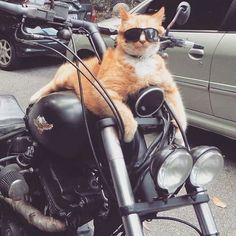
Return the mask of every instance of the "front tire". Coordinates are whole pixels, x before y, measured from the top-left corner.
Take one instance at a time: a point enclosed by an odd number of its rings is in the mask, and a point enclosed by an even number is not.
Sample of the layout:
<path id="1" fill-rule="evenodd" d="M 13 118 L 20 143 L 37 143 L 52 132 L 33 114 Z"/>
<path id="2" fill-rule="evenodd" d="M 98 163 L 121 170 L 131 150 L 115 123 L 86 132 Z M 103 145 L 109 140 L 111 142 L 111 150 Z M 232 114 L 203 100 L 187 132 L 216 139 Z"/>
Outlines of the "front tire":
<path id="1" fill-rule="evenodd" d="M 12 41 L 9 37 L 0 35 L 0 69 L 5 70 L 12 70 L 16 68 L 18 64 L 19 60 L 16 54 L 15 46 L 14 45 Z"/>

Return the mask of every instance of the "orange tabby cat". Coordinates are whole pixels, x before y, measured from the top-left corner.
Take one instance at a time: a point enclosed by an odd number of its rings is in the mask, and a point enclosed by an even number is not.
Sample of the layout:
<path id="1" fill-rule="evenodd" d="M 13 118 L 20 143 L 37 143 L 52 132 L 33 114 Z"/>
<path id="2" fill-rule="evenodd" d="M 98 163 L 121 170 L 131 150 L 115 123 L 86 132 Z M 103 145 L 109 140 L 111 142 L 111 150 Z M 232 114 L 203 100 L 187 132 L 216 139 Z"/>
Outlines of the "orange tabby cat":
<path id="1" fill-rule="evenodd" d="M 124 123 L 125 132 L 124 141 L 129 143 L 133 138 L 137 127 L 137 123 L 133 116 L 132 112 L 126 104 L 128 95 L 132 94 L 149 85 L 157 85 L 164 89 L 166 100 L 175 112 L 185 131 L 187 124 L 183 105 L 180 94 L 172 77 L 166 68 L 164 60 L 157 54 L 160 44 L 159 39 L 154 41 L 148 40 L 148 37 L 144 31 L 141 31 L 138 41 L 130 41 L 124 38 L 124 32 L 133 28 L 139 28 L 144 29 L 149 28 L 156 29 L 161 36 L 164 32 L 162 25 L 164 15 L 164 8 L 161 8 L 158 12 L 153 15 L 131 15 L 123 9 L 120 10 L 121 22 L 117 39 L 117 47 L 108 49 L 104 55 L 101 65 L 96 58 L 92 58 L 85 61 L 85 63 L 99 80 L 109 94 L 119 111 Z M 59 68 L 53 80 L 30 98 L 33 103 L 41 97 L 58 90 L 63 89 L 73 89 L 78 96 L 80 96 L 79 87 L 76 69 L 70 64 L 66 63 Z M 102 117 L 111 116 L 112 112 L 101 96 L 89 83 L 86 79 L 82 77 L 85 104 L 89 110 Z M 92 80 L 91 76 L 81 67 L 82 71 Z"/>

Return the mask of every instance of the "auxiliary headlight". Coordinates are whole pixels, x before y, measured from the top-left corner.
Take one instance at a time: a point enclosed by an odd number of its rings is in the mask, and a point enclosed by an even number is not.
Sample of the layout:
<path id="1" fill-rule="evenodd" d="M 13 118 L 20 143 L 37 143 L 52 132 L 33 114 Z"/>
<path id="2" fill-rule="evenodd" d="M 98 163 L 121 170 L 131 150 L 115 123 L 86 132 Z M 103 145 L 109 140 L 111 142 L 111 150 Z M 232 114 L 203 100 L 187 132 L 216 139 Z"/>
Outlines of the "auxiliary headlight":
<path id="1" fill-rule="evenodd" d="M 189 180 L 192 185 L 196 187 L 201 187 L 211 182 L 219 173 L 223 168 L 224 164 L 224 160 L 222 155 L 219 149 L 215 147 L 211 146 L 198 146 L 200 147 L 193 148 L 191 151 L 194 163 L 190 176 Z"/>
<path id="2" fill-rule="evenodd" d="M 188 151 L 183 147 L 172 146 L 168 146 L 155 153 L 152 161 L 150 167 L 150 172 L 154 182 L 157 190 L 160 195 L 166 195 L 174 193 L 178 187 L 182 185 L 186 180 L 188 178 L 192 168 L 193 162 L 192 157 Z"/>

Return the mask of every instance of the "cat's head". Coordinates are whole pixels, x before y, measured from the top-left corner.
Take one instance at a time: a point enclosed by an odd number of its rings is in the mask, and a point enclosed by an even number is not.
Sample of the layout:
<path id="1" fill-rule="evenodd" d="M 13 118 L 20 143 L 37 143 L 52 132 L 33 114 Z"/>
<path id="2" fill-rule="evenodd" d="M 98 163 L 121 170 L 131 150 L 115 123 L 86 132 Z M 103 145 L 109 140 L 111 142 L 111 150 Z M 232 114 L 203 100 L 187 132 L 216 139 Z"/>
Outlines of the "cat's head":
<path id="1" fill-rule="evenodd" d="M 120 8 L 121 24 L 118 31 L 119 31 L 117 39 L 117 45 L 127 54 L 134 56 L 141 57 L 139 56 L 147 57 L 152 55 L 158 52 L 160 44 L 159 36 L 164 34 L 165 30 L 162 26 L 162 24 L 164 17 L 164 6 L 158 12 L 152 15 L 132 15 L 125 10 L 124 8 Z"/>

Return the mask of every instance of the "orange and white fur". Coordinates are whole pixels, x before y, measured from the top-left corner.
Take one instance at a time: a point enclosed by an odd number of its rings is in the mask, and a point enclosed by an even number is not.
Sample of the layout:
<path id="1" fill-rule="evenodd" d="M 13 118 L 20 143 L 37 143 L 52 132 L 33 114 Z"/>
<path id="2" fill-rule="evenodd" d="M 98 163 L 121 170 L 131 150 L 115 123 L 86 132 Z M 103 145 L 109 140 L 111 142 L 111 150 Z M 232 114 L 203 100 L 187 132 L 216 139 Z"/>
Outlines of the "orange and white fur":
<path id="1" fill-rule="evenodd" d="M 122 33 L 131 28 L 156 28 L 161 36 L 165 31 L 162 25 L 164 15 L 164 8 L 161 8 L 158 12 L 153 15 L 131 15 L 123 9 L 120 10 L 121 24 L 119 28 L 119 32 L 117 38 L 117 47 L 108 49 L 104 55 L 101 65 L 95 57 L 84 61 L 106 90 L 117 107 L 123 120 L 125 131 L 124 142 L 130 142 L 133 138 L 137 128 L 137 123 L 130 109 L 126 104 L 128 95 L 132 94 L 149 85 L 157 85 L 163 89 L 165 94 L 165 98 L 174 111 L 184 130 L 185 130 L 187 125 L 185 112 L 181 97 L 177 87 L 172 77 L 166 68 L 164 60 L 157 54 L 161 42 L 148 42 L 145 37 L 144 33 L 142 33 L 138 42 L 126 42 Z M 77 95 L 80 96 L 77 72 L 75 68 L 70 64 L 66 63 L 59 68 L 53 80 L 46 85 L 31 97 L 31 103 L 35 102 L 41 97 L 58 90 L 69 89 L 74 90 Z M 102 117 L 112 116 L 112 112 L 101 96 L 82 75 L 82 80 L 85 104 L 90 111 Z M 80 67 L 85 74 L 93 81 L 82 65 Z M 177 131 L 176 139 L 179 136 Z"/>

